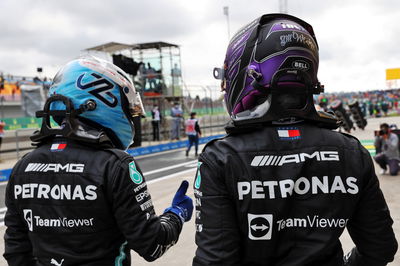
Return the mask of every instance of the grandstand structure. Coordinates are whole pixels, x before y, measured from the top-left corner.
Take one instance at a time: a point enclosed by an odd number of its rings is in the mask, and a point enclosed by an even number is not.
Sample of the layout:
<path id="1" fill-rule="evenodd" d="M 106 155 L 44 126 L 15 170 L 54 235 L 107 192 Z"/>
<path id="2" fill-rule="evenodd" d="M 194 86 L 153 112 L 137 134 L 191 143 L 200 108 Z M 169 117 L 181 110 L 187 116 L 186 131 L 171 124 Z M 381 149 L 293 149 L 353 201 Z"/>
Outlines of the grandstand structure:
<path id="1" fill-rule="evenodd" d="M 131 76 L 136 88 L 140 92 L 146 109 L 151 109 L 153 105 L 157 104 L 162 111 L 168 109 L 165 103 L 177 102 L 181 102 L 182 98 L 183 82 L 181 68 L 181 55 L 179 45 L 160 41 L 161 42 L 154 42 L 131 44 L 127 44 L 115 42 L 111 42 L 84 49 L 90 54 L 106 56 L 107 58 L 122 69 Z"/>

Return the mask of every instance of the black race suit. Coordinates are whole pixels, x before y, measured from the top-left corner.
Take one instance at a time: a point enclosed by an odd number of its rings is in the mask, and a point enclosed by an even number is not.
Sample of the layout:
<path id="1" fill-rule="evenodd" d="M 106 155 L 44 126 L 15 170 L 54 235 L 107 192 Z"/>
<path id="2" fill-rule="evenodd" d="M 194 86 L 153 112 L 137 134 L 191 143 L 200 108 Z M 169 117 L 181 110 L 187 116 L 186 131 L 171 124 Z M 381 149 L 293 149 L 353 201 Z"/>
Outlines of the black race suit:
<path id="1" fill-rule="evenodd" d="M 353 265 L 367 265 L 380 266 L 392 261 L 397 249 L 397 244 L 392 228 L 393 222 L 378 182 L 370 155 L 357 139 L 350 136 L 304 123 L 293 127 L 277 126 L 262 127 L 245 133 L 233 134 L 208 144 L 199 158 L 199 168 L 194 186 L 196 199 L 196 243 L 198 247 L 192 265 L 214 265 L 283 266 L 306 265 L 324 266 L 329 265 L 343 265 L 343 252 L 339 238 L 346 226 L 357 248 L 353 255 Z"/>
<path id="2" fill-rule="evenodd" d="M 167 213 L 156 217 L 147 187 L 140 170 L 131 156 L 123 151 L 115 149 L 100 149 L 79 144 L 70 140 L 56 139 L 39 147 L 19 161 L 14 168 L 7 186 L 6 199 L 7 212 L 5 218 L 7 228 L 5 236 L 5 257 L 10 265 L 94 265 L 130 265 L 130 248 L 149 261 L 155 260 L 177 241 L 182 227 L 181 221 L 175 214 Z"/>

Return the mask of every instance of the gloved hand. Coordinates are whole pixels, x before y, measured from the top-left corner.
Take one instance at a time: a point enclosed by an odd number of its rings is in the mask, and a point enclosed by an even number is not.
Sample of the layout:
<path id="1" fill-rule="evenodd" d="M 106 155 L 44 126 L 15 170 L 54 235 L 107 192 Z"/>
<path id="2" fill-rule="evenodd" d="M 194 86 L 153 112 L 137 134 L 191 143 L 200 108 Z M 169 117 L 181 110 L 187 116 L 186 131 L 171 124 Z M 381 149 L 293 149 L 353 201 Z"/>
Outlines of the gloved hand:
<path id="1" fill-rule="evenodd" d="M 179 216 L 182 222 L 183 223 L 189 221 L 191 218 L 193 210 L 193 204 L 192 199 L 188 196 L 186 194 L 189 185 L 188 181 L 184 180 L 182 182 L 175 195 L 172 202 L 172 206 L 165 209 L 164 213 L 169 212 L 171 212 Z"/>

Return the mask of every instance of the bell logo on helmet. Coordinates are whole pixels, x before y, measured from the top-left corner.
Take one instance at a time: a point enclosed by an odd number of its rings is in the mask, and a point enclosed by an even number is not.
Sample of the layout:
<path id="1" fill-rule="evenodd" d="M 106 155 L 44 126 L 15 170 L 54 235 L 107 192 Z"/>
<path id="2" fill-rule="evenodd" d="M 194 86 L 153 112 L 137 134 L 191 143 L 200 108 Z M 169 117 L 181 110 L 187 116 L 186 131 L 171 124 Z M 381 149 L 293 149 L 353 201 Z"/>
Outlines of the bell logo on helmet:
<path id="1" fill-rule="evenodd" d="M 83 84 L 82 81 L 85 75 L 85 73 L 78 77 L 76 84 L 77 87 L 82 90 L 86 90 L 90 88 L 94 88 L 94 89 L 87 91 L 108 106 L 111 107 L 116 107 L 118 103 L 117 97 L 109 91 L 114 88 L 114 84 L 109 81 L 106 79 L 95 73 L 91 73 L 91 77 L 92 76 L 97 79 L 93 81 Z M 113 99 L 110 101 L 101 94 L 104 93 L 109 97 Z"/>
<path id="2" fill-rule="evenodd" d="M 298 69 L 306 71 L 307 70 L 310 68 L 309 64 L 307 62 L 300 60 L 296 61 L 295 60 L 292 64 L 292 67 Z"/>

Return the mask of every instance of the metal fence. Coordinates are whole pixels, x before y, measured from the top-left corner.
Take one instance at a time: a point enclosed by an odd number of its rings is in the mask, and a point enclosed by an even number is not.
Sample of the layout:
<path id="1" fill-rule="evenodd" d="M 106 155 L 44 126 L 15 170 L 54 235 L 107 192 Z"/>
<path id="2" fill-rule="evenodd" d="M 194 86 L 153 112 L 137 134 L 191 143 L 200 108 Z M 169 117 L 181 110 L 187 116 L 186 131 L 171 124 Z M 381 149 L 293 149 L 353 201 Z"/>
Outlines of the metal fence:
<path id="1" fill-rule="evenodd" d="M 18 160 L 21 156 L 34 148 L 31 143 L 29 136 L 33 134 L 36 129 L 19 129 L 13 130 L 5 131 L 5 135 L 3 138 L 0 153 L 2 159 L 12 159 L 17 158 Z"/>
<path id="2" fill-rule="evenodd" d="M 147 118 L 142 121 L 142 145 L 150 145 L 154 143 L 158 144 L 170 140 L 171 136 L 172 128 L 172 117 L 168 117 L 162 120 L 159 128 L 160 134 L 160 140 L 158 141 L 155 140 L 153 134 L 153 127 L 151 123 L 151 118 Z M 198 118 L 200 127 L 203 136 L 207 136 L 219 134 L 223 133 L 225 124 L 229 121 L 229 115 L 204 115 L 199 117 Z M 180 124 L 180 138 L 184 138 L 186 137 L 184 129 L 185 129 L 184 124 L 185 119 L 181 119 Z"/>
<path id="3" fill-rule="evenodd" d="M 29 137 L 31 136 L 36 129 L 24 129 L 8 130 L 3 138 L 3 142 L 1 147 L 0 154 L 0 159 L 18 159 L 28 152 L 35 148 L 32 144 Z M 147 118 L 141 120 L 142 128 L 141 134 L 142 136 L 142 141 L 141 146 L 147 146 L 170 142 L 171 135 L 172 117 L 167 117 L 163 119 L 160 128 L 160 140 L 154 142 L 153 135 L 153 130 L 151 122 L 151 118 Z M 224 127 L 229 118 L 227 115 L 203 115 L 198 118 L 202 132 L 202 136 L 208 136 L 220 134 L 224 132 Z M 180 135 L 181 139 L 185 139 L 186 137 L 184 130 L 184 118 L 181 121 L 181 126 Z"/>
<path id="4" fill-rule="evenodd" d="M 186 139 L 184 122 L 189 116 L 189 112 L 196 112 L 202 132 L 202 136 L 209 136 L 224 133 L 224 127 L 229 118 L 225 111 L 222 101 L 221 93 L 219 88 L 211 86 L 193 85 L 185 85 L 183 91 L 183 108 L 185 118 L 181 119 L 180 130 L 180 139 Z M 0 155 L 2 159 L 18 159 L 24 154 L 28 152 L 34 148 L 31 143 L 29 136 L 39 127 L 41 123 L 40 119 L 29 117 L 21 117 L 23 118 L 6 119 L 7 128 L 0 151 Z M 172 106 L 173 101 L 164 106 L 163 117 L 159 127 L 160 136 L 159 140 L 155 141 L 153 135 L 152 117 L 149 109 L 147 116 L 141 120 L 141 146 L 155 145 L 171 141 L 172 123 L 172 118 L 169 111 Z"/>

